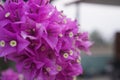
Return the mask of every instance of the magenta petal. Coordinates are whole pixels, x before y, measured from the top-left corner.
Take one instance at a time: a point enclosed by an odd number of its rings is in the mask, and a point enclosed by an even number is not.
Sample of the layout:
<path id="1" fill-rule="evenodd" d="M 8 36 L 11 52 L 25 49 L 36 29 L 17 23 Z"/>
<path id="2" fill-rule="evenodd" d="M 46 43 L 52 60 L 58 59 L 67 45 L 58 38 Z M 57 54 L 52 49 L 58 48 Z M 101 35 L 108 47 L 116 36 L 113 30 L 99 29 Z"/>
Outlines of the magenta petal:
<path id="1" fill-rule="evenodd" d="M 0 21 L 0 27 L 4 27 L 6 25 L 10 23 L 10 21 L 8 20 L 2 20 L 4 21 Z"/>
<path id="2" fill-rule="evenodd" d="M 18 73 L 13 71 L 12 69 L 8 69 L 8 70 L 2 72 L 2 74 L 1 79 L 4 80 L 10 80 L 8 79 L 14 80 L 18 80 L 19 78 L 19 74 Z"/>
<path id="3" fill-rule="evenodd" d="M 57 47 L 58 38 L 54 37 L 49 37 L 48 35 L 48 38 L 44 37 L 44 38 L 48 44 L 49 44 L 52 49 L 55 49 L 56 45 Z"/>
<path id="4" fill-rule="evenodd" d="M 42 62 L 38 61 L 34 61 L 36 65 L 37 64 L 36 68 L 37 66 L 37 69 L 39 69 L 45 64 Z"/>
<path id="5" fill-rule="evenodd" d="M 19 52 L 25 49 L 29 44 L 29 42 L 28 41 L 23 39 L 19 37 L 18 36 L 19 44 L 17 48 L 18 52 Z"/>
<path id="6" fill-rule="evenodd" d="M 0 57 L 3 57 L 15 52 L 17 51 L 13 48 L 6 47 L 4 48 L 0 48 Z M 8 51 L 9 51 L 9 52 L 8 53 Z"/>

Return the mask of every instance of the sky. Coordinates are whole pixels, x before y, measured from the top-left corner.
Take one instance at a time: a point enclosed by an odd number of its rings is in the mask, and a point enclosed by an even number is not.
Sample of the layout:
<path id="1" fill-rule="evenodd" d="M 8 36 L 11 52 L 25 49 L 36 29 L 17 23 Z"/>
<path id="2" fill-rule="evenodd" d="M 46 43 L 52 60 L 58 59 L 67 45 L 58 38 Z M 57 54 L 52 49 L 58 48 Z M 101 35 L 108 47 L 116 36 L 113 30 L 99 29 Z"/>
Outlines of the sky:
<path id="1" fill-rule="evenodd" d="M 115 6 L 105 5 L 89 4 L 85 3 L 81 3 L 79 6 L 80 10 L 79 8 L 79 22 L 81 26 L 80 27 L 81 31 L 89 31 L 87 32 L 91 33 L 95 30 L 99 31 L 101 35 L 101 37 L 102 35 L 104 39 L 109 40 L 113 39 L 114 36 L 117 31 L 120 31 L 120 6 Z M 76 15 L 76 7 L 75 5 L 65 6 L 65 4 L 70 2 L 75 0 L 55 0 L 53 3 L 53 5 L 57 7 L 57 9 L 61 11 L 62 10 L 63 10 L 65 15 L 66 15 L 70 18 L 75 19 Z"/>

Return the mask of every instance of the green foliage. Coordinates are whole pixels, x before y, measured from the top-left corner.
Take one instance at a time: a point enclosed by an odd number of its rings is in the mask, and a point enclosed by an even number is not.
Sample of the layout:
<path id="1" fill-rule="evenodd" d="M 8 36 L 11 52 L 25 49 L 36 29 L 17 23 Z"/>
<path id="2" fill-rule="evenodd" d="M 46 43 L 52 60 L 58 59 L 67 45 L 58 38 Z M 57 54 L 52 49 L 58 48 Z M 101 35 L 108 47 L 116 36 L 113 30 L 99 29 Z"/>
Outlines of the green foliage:
<path id="1" fill-rule="evenodd" d="M 0 72 L 3 70 L 7 69 L 11 67 L 12 68 L 14 68 L 14 63 L 10 61 L 7 60 L 7 62 L 4 58 L 0 58 Z"/>

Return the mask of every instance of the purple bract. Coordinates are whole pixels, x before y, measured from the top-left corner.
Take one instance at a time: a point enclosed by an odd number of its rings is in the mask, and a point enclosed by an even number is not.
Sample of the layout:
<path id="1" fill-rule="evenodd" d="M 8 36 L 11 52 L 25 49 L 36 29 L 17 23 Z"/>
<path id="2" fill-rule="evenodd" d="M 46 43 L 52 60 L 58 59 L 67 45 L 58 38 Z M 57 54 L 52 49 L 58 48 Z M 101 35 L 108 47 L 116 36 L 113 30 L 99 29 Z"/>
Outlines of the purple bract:
<path id="1" fill-rule="evenodd" d="M 13 71 L 12 69 L 8 69 L 8 70 L 2 72 L 2 76 L 1 76 L 0 80 L 24 80 L 24 76 L 23 75 Z"/>

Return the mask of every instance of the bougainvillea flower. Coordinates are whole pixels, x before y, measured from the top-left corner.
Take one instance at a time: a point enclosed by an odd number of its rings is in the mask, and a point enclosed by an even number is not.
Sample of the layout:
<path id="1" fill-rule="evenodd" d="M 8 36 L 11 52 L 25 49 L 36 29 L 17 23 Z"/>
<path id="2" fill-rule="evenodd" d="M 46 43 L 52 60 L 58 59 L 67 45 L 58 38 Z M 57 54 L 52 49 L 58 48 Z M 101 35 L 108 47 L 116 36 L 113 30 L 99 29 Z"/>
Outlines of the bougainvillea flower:
<path id="1" fill-rule="evenodd" d="M 72 60 L 72 62 L 65 62 L 63 63 L 62 61 L 58 61 L 57 63 L 59 64 L 59 67 L 58 68 L 61 71 L 57 74 L 56 80 L 60 80 L 62 78 L 63 80 L 73 80 L 74 76 L 79 75 L 81 73 L 82 74 L 83 73 L 82 66 L 80 65 L 80 63 L 79 63 L 80 61 L 77 61 L 77 59 L 75 61 Z M 72 75 L 70 76 L 70 75 Z M 79 69 L 78 69 L 79 68 Z M 64 77 L 63 76 L 64 76 Z M 63 78 L 62 77 L 63 77 Z"/>
<path id="2" fill-rule="evenodd" d="M 10 60 L 15 62 L 16 64 L 17 71 L 21 73 L 25 76 L 25 80 L 73 80 L 74 77 L 77 76 L 83 72 L 82 65 L 80 64 L 81 58 L 80 52 L 83 50 L 89 54 L 90 54 L 90 50 L 89 49 L 92 44 L 88 37 L 88 33 L 81 32 L 80 33 L 78 24 L 76 20 L 72 20 L 63 14 L 63 11 L 58 11 L 57 8 L 50 4 L 50 0 L 29 0 L 25 2 L 22 0 L 6 0 L 6 2 L 2 5 L 0 5 L 0 57 L 4 57 Z"/>
<path id="3" fill-rule="evenodd" d="M 57 45 L 58 41 L 58 37 L 59 35 L 62 31 L 62 30 L 61 26 L 55 23 L 51 23 L 46 27 L 47 35 L 46 33 L 44 37 L 43 35 L 43 37 L 53 50 L 54 48 L 55 50 L 55 48 Z"/>
<path id="4" fill-rule="evenodd" d="M 26 19 L 26 23 L 22 24 L 22 27 L 20 28 L 22 33 L 21 35 L 26 39 L 28 37 L 32 36 L 31 38 L 34 37 L 33 39 L 36 39 L 35 37 L 42 37 L 43 36 L 43 33 L 46 33 L 46 28 L 45 28 L 48 25 L 48 22 L 45 23 L 37 23 L 33 20 L 29 18 Z M 27 24 L 26 24 L 27 23 Z M 24 33 L 24 34 L 23 34 Z M 26 37 L 25 37 L 26 36 Z"/>
<path id="5" fill-rule="evenodd" d="M 16 64 L 16 69 L 17 67 L 18 72 L 23 73 L 23 75 L 24 75 L 26 80 L 35 80 L 33 79 L 37 76 L 37 72 L 39 72 L 39 71 L 44 64 L 44 63 L 35 59 L 35 57 L 28 52 L 26 51 L 22 51 L 24 52 L 20 52 L 23 54 L 17 54 L 19 55 L 15 54 L 9 55 L 6 57 L 11 60 L 14 60 Z"/>
<path id="6" fill-rule="evenodd" d="M 40 6 L 36 4 L 30 3 L 30 4 L 27 9 L 26 11 L 26 15 L 33 20 L 34 20 L 38 22 L 40 22 L 44 20 L 49 19 L 54 13 L 55 9 L 52 7 L 54 6 L 52 6 L 48 4 L 49 5 Z"/>
<path id="7" fill-rule="evenodd" d="M 3 56 L 5 56 L 12 53 L 17 52 L 18 53 L 28 46 L 29 42 L 21 38 L 18 34 L 12 33 L 2 28 L 0 28 L 0 54 L 1 58 Z"/>
<path id="8" fill-rule="evenodd" d="M 48 4 L 50 0 L 30 0 L 29 3 L 33 3 L 38 5 L 42 5 L 40 6 Z"/>
<path id="9" fill-rule="evenodd" d="M 24 18 L 25 14 L 24 16 L 24 10 L 23 6 L 24 2 L 21 0 L 17 1 L 19 0 L 6 0 L 6 3 L 4 3 L 3 10 L 1 10 L 0 15 L 1 15 L 0 18 L 0 24 L 1 22 L 3 26 L 1 27 L 4 27 L 4 25 L 12 22 L 17 23 L 23 23 L 24 22 Z"/>
<path id="10" fill-rule="evenodd" d="M 25 75 L 27 80 L 32 80 L 36 78 L 39 78 L 40 74 L 42 78 L 43 74 L 44 76 L 42 80 L 44 80 L 45 75 L 44 72 L 47 71 L 45 72 L 49 73 L 49 75 L 53 76 L 54 74 L 54 76 L 58 73 L 56 67 L 55 62 L 51 60 L 44 56 L 41 56 L 43 55 L 39 53 L 38 55 L 36 52 L 36 55 L 32 55 L 32 54 L 26 51 L 22 52 L 22 54 L 18 54 L 20 55 L 16 54 L 8 55 L 8 57 L 7 55 L 8 59 L 13 60 L 16 62 L 16 65 L 19 72 L 24 74 Z M 39 73 L 42 71 L 43 71 L 43 73 Z M 46 76 L 50 77 L 47 75 L 46 75 Z M 40 57 L 38 56 L 41 55 Z M 29 77 L 30 76 L 32 77 Z"/>
<path id="11" fill-rule="evenodd" d="M 24 76 L 23 75 L 13 71 L 12 69 L 8 69 L 8 70 L 2 72 L 2 75 L 0 79 L 3 80 L 11 80 L 9 79 L 14 80 L 24 80 Z"/>
<path id="12" fill-rule="evenodd" d="M 80 36 L 78 36 L 76 41 L 75 44 L 79 49 L 84 51 L 88 53 L 90 56 L 91 54 L 91 52 L 89 50 L 90 47 L 93 43 L 89 41 L 88 34 L 89 33 L 84 32 L 86 33 L 83 33 L 79 34 L 81 33 L 77 34 Z"/>

